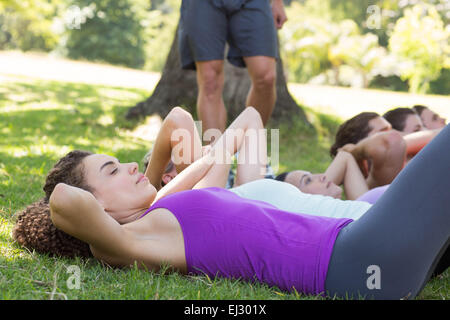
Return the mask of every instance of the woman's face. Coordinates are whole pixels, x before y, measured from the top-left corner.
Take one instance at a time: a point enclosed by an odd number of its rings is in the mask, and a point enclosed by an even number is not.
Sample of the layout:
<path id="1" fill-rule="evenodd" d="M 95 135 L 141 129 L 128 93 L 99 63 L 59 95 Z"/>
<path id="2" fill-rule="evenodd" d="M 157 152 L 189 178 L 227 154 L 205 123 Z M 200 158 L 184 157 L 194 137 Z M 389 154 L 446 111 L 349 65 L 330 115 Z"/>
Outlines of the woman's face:
<path id="1" fill-rule="evenodd" d="M 421 118 L 417 115 L 416 115 L 411 114 L 406 117 L 404 127 L 402 131 L 403 134 L 407 134 L 424 130 L 424 126 L 423 126 Z"/>
<path id="2" fill-rule="evenodd" d="M 328 196 L 335 198 L 340 198 L 342 194 L 342 189 L 331 181 L 323 174 L 312 174 L 309 172 L 300 170 L 296 170 L 290 172 L 286 177 L 285 181 L 295 186 L 301 191 L 305 193 L 314 194 L 318 194 Z"/>
<path id="3" fill-rule="evenodd" d="M 434 129 L 438 129 L 444 127 L 446 124 L 446 119 L 439 116 L 439 115 L 432 111 L 428 109 L 424 109 L 421 114 L 420 116 L 422 120 L 423 124 L 426 128 L 431 130 Z"/>
<path id="4" fill-rule="evenodd" d="M 143 174 L 139 172 L 137 163 L 121 163 L 115 158 L 111 156 L 99 154 L 95 154 L 85 157 L 83 161 L 84 169 L 84 173 L 87 184 L 94 189 L 93 193 L 96 198 L 108 213 L 116 220 L 120 223 L 124 223 L 132 221 L 136 219 L 142 209 L 147 209 L 151 204 L 156 195 L 156 189 Z"/>

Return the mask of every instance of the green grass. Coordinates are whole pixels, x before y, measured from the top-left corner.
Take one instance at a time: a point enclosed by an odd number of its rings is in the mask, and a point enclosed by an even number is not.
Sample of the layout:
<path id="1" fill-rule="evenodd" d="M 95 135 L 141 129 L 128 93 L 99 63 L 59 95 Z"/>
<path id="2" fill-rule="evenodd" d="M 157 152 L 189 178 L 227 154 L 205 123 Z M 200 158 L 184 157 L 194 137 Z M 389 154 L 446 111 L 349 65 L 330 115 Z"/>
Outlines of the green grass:
<path id="1" fill-rule="evenodd" d="M 147 97 L 150 93 L 143 90 L 36 80 L 24 78 L 2 83 L 0 91 L 0 299 L 233 299 L 322 299 L 314 296 L 310 297 L 283 292 L 277 288 L 258 283 L 247 283 L 239 280 L 215 279 L 199 276 L 184 276 L 162 272 L 153 272 L 136 269 L 112 269 L 93 259 L 84 260 L 56 258 L 23 249 L 12 240 L 11 232 L 15 219 L 15 214 L 31 203 L 43 197 L 42 186 L 47 172 L 59 158 L 72 149 L 82 149 L 116 156 L 122 161 L 140 161 L 152 143 L 129 134 L 137 124 L 123 120 L 128 107 Z M 313 109 L 305 108 L 316 130 L 309 129 L 300 123 L 287 127 L 280 127 L 280 171 L 300 168 L 316 172 L 323 172 L 330 161 L 328 154 L 331 139 L 341 119 L 317 113 Z M 441 278 L 431 281 L 420 296 L 419 299 L 449 299 L 450 293 L 448 271 Z M 80 267 L 80 289 L 70 289 L 68 282 L 73 275 L 67 271 L 70 264 Z"/>

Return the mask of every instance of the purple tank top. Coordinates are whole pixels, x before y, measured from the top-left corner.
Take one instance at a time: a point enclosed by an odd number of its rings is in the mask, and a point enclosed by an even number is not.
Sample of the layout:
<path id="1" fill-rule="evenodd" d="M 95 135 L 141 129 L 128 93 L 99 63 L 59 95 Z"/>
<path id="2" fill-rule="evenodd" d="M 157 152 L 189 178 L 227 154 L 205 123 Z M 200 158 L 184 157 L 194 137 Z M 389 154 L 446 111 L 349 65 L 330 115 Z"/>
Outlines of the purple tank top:
<path id="1" fill-rule="evenodd" d="M 264 202 L 242 198 L 223 188 L 208 188 L 179 192 L 162 198 L 149 208 L 144 215 L 158 208 L 165 208 L 172 212 L 179 222 L 183 234 L 188 272 L 194 274 L 206 274 L 210 277 L 240 278 L 249 281 L 255 280 L 280 287 L 280 289 L 290 291 L 294 288 L 299 292 L 306 294 L 323 294 L 328 266 L 335 240 L 340 230 L 352 220 L 331 218 L 296 214 L 280 210 L 273 206 Z"/>

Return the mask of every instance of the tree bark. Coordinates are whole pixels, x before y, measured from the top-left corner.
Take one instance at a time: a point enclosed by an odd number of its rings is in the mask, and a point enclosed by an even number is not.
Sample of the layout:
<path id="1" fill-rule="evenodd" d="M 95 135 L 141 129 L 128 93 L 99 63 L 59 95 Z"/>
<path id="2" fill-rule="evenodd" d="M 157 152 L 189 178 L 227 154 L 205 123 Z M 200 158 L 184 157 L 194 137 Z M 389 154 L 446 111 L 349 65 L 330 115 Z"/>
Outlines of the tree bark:
<path id="1" fill-rule="evenodd" d="M 198 89 L 197 90 L 196 72 L 192 70 L 183 70 L 181 66 L 178 47 L 178 33 L 177 30 L 160 79 L 151 96 L 144 101 L 140 102 L 129 109 L 126 115 L 126 119 L 133 119 L 147 116 L 148 115 L 157 114 L 164 118 L 174 106 L 182 106 L 192 114 L 196 119 L 196 104 Z M 245 107 L 246 100 L 251 84 L 247 70 L 244 68 L 237 68 L 226 61 L 224 66 L 225 72 L 225 80 L 223 96 L 228 116 L 228 121 L 231 122 Z M 293 99 L 288 90 L 281 59 L 277 59 L 277 78 L 276 89 L 277 97 L 276 104 L 269 123 L 277 123 L 281 122 L 288 123 L 297 119 L 311 126 L 306 117 L 304 112 Z"/>

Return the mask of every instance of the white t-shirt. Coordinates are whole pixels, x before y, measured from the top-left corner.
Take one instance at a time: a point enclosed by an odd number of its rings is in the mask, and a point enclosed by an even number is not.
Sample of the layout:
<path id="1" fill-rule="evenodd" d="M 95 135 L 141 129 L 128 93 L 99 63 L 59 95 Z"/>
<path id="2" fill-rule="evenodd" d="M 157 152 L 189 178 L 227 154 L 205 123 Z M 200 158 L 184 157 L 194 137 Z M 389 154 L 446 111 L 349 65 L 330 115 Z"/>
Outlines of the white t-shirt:
<path id="1" fill-rule="evenodd" d="M 362 201 L 345 200 L 337 199 L 327 196 L 304 193 L 294 186 L 288 183 L 270 179 L 259 179 L 228 190 L 244 198 L 262 201 L 266 202 L 282 210 L 297 213 L 309 214 L 319 216 L 338 218 L 349 218 L 355 220 L 359 219 L 372 205 L 368 202 Z"/>

